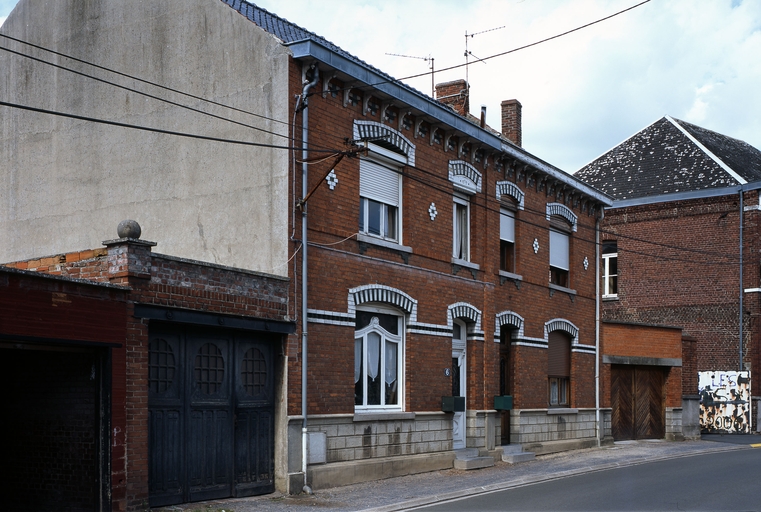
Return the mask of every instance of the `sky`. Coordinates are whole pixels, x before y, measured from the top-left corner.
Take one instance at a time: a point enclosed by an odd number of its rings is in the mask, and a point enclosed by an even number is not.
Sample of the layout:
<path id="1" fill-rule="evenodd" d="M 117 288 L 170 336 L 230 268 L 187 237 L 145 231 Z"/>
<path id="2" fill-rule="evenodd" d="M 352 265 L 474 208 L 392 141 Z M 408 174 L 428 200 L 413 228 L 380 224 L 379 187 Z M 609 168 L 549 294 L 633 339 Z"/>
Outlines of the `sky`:
<path id="1" fill-rule="evenodd" d="M 569 31 L 636 5 L 643 0 L 322 0 L 258 0 L 260 6 L 323 37 L 370 64 L 426 94 L 431 94 L 431 75 L 409 79 L 404 78 L 430 71 L 430 62 L 422 59 L 433 57 L 436 83 L 466 78 L 466 68 L 436 71 L 465 63 L 466 42 L 471 55 L 467 75 L 471 88 L 470 111 L 478 116 L 482 104 L 487 106 L 487 123 L 499 130 L 501 101 L 516 98 L 522 103 L 523 147 L 535 155 L 570 174 L 664 116 L 669 115 L 761 147 L 761 0 L 653 0 L 600 23 L 534 46 L 480 62 L 473 60 L 499 54 Z M 16 4 L 16 0 L 0 0 L 0 24 Z"/>

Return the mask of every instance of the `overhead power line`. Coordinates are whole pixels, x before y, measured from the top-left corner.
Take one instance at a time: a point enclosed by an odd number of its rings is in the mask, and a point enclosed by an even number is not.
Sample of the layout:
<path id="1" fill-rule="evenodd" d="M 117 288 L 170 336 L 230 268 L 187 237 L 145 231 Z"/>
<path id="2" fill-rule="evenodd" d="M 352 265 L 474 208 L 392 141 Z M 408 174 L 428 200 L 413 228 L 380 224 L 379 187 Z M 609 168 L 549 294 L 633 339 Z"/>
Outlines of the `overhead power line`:
<path id="1" fill-rule="evenodd" d="M 45 109 L 3 101 L 0 101 L 0 106 L 2 106 L 51 115 L 84 121 L 125 128 L 170 135 L 223 143 L 278 149 L 295 150 L 301 150 L 301 147 L 276 145 L 256 142 L 227 139 L 183 132 L 179 132 L 168 130 L 137 125 L 73 114 Z M 335 154 L 341 151 L 332 149 L 310 149 L 310 151 Z"/>
<path id="2" fill-rule="evenodd" d="M 260 118 L 265 120 L 288 125 L 288 121 L 279 120 L 212 100 L 176 89 L 110 68 L 100 65 L 63 53 L 26 41 L 19 39 L 0 33 L 0 37 L 25 45 L 77 62 L 111 73 L 155 87 L 201 101 L 238 112 Z M 26 57 L 33 58 L 25 54 L 19 54 Z M 55 65 L 46 61 L 40 61 L 48 64 Z M 10 51 L 6 48 L 2 48 L 3 50 Z"/>

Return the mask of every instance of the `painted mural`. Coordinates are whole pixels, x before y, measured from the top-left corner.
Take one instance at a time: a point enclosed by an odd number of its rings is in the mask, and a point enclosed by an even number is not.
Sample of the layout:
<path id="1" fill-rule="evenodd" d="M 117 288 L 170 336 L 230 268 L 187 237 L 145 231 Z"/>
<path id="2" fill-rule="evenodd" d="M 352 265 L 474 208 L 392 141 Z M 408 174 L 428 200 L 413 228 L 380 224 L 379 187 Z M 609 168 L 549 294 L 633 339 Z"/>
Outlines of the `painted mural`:
<path id="1" fill-rule="evenodd" d="M 705 433 L 751 433 L 751 394 L 750 371 L 705 371 L 699 372 L 700 422 L 701 431 Z"/>

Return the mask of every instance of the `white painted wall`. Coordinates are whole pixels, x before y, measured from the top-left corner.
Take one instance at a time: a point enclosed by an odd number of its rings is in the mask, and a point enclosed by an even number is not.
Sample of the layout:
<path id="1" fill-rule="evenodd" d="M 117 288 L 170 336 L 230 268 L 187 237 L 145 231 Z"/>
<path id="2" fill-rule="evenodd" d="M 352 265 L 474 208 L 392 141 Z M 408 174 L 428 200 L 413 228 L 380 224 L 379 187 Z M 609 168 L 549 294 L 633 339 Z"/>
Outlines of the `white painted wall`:
<path id="1" fill-rule="evenodd" d="M 287 276 L 288 208 L 287 151 L 189 139 L 0 107 L 0 263 L 102 246 L 101 241 L 116 238 L 116 226 L 122 219 L 136 219 L 143 228 L 142 238 L 157 242 L 156 252 Z M 6 46 L 92 75 L 287 136 L 288 110 L 288 51 L 271 36 L 221 2 L 205 0 L 58 0 L 52 1 L 22 0 L 2 27 L 2 33 L 147 80 L 281 121 L 273 122 L 181 96 L 16 43 L 3 42 Z M 124 123 L 230 139 L 289 146 L 287 139 L 202 115 L 5 52 L 0 52 L 0 100 Z"/>

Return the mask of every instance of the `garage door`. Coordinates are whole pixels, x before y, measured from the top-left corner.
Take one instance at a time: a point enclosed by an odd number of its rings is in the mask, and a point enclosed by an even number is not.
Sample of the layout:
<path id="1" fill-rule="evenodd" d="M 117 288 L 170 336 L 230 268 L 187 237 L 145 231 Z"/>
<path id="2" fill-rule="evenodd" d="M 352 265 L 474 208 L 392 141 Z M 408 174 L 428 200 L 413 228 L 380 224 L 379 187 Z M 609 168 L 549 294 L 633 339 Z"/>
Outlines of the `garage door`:
<path id="1" fill-rule="evenodd" d="M 108 508 L 102 500 L 101 483 L 103 476 L 103 446 L 109 443 L 103 439 L 103 422 L 108 420 L 102 413 L 107 412 L 107 400 L 103 398 L 102 377 L 102 353 L 91 349 L 20 345 L 22 349 L 0 348 L 0 386 L 5 390 L 0 425 L 3 446 L 0 450 L 0 481 L 1 509 L 5 511 L 40 511 L 45 510 L 90 511 Z"/>
<path id="2" fill-rule="evenodd" d="M 663 389 L 665 378 L 663 369 L 658 367 L 635 366 L 625 365 L 611 365 L 612 434 L 615 440 L 648 439 L 662 439 L 665 435 L 665 411 L 663 397 Z"/>
<path id="3" fill-rule="evenodd" d="M 150 334 L 149 357 L 149 419 L 150 503 L 152 507 L 186 502 L 269 493 L 274 491 L 274 375 L 273 344 L 276 338 L 218 330 L 201 330 L 194 328 L 152 329 Z"/>

